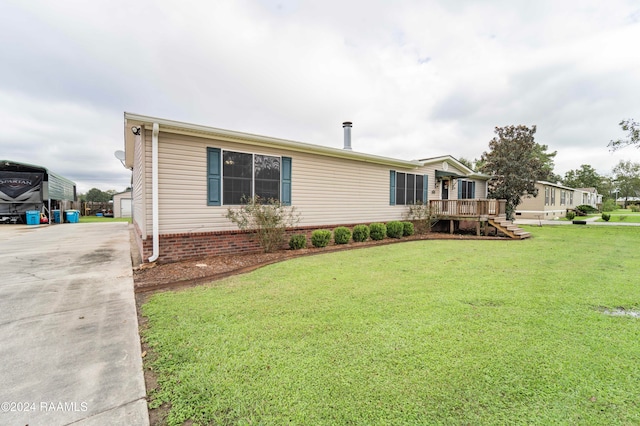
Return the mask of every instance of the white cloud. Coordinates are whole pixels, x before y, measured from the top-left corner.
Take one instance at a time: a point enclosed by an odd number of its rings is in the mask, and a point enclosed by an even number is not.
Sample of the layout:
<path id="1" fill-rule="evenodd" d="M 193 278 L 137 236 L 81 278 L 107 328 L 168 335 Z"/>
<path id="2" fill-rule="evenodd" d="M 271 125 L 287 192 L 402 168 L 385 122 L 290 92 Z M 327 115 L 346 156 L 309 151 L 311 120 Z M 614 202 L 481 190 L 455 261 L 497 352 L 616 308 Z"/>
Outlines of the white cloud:
<path id="1" fill-rule="evenodd" d="M 558 152 L 556 174 L 588 163 L 604 174 L 621 158 L 608 152 L 607 141 L 620 135 L 617 123 L 623 118 L 640 116 L 636 93 L 640 92 L 640 57 L 634 54 L 640 35 L 640 10 L 632 0 L 515 3 L 502 0 L 483 2 L 461 1 L 336 2 L 248 0 L 236 1 L 91 1 L 7 1 L 0 5 L 0 37 L 13 42 L 0 44 L 0 54 L 7 65 L 0 68 L 0 118 L 4 124 L 0 142 L 3 158 L 43 165 L 78 181 L 82 188 L 125 189 L 129 176 L 113 156 L 114 150 L 123 148 L 122 112 L 126 111 L 337 147 L 342 146 L 342 121 L 352 120 L 354 150 L 411 160 L 445 154 L 473 159 L 486 150 L 495 126 L 514 124 L 538 125 L 537 139 Z M 639 151 L 629 147 L 624 155 L 639 162 Z"/>

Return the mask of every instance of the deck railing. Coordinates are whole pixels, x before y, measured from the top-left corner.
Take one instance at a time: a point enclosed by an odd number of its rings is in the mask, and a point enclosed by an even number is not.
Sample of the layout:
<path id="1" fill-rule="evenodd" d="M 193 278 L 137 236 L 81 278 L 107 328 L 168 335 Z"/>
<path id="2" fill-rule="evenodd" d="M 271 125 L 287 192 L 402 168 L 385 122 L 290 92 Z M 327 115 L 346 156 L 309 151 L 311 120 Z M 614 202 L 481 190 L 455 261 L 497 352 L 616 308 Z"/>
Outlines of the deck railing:
<path id="1" fill-rule="evenodd" d="M 429 203 L 431 214 L 436 216 L 459 217 L 471 217 L 494 216 L 505 214 L 506 200 L 489 199 L 475 200 L 465 200 L 430 200 Z"/>

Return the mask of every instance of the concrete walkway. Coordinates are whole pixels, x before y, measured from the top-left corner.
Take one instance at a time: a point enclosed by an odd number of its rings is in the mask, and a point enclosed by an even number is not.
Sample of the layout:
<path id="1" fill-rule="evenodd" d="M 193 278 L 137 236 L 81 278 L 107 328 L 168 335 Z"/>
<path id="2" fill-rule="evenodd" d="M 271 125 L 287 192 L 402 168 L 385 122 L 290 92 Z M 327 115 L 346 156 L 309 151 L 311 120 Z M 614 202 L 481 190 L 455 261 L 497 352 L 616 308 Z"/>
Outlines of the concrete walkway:
<path id="1" fill-rule="evenodd" d="M 98 223 L 93 224 L 67 224 L 40 226 L 0 225 L 0 425 L 149 425 L 132 279 L 128 223 Z"/>
<path id="2" fill-rule="evenodd" d="M 536 226 L 555 225 L 573 225 L 572 221 L 560 220 L 550 220 L 528 219 L 516 219 L 513 224 L 520 225 L 532 225 Z M 640 226 L 640 223 L 624 222 L 596 222 L 601 216 L 597 216 L 593 217 L 590 217 L 586 219 L 581 219 L 577 217 L 575 220 L 585 220 L 588 225 L 609 226 Z"/>

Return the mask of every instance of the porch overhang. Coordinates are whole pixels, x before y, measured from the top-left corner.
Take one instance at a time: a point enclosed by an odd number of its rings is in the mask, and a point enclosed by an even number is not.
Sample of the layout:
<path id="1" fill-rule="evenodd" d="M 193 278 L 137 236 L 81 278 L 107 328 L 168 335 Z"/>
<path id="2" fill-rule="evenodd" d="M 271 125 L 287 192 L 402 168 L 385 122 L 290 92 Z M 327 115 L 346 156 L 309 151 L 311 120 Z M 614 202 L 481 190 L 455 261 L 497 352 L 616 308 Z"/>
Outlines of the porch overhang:
<path id="1" fill-rule="evenodd" d="M 446 171 L 436 170 L 435 173 L 436 180 L 440 180 L 452 178 L 451 179 L 461 178 L 465 178 L 466 176 L 455 173 L 450 171 Z"/>

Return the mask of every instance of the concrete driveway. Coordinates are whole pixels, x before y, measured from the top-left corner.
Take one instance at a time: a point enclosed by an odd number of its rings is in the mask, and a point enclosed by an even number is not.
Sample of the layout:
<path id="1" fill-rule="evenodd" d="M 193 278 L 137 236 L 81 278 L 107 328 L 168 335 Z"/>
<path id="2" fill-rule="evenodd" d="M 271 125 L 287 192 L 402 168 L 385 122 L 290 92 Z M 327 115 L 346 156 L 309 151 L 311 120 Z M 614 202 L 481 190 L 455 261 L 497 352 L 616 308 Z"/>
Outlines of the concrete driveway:
<path id="1" fill-rule="evenodd" d="M 83 223 L 42 226 L 0 225 L 0 425 L 149 425 L 131 268 L 128 223 Z"/>

